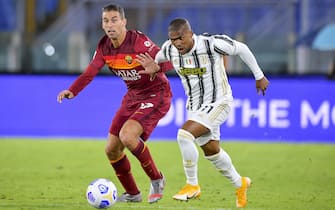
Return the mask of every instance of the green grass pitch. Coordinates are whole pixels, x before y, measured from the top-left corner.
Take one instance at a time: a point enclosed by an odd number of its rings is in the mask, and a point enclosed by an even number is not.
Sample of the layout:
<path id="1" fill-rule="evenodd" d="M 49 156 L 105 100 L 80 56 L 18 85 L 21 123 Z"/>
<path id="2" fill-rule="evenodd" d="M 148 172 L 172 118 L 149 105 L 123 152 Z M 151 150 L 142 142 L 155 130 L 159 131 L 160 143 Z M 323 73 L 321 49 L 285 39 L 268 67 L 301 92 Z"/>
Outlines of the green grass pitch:
<path id="1" fill-rule="evenodd" d="M 94 209 L 88 205 L 85 197 L 86 187 L 93 180 L 100 177 L 108 178 L 115 183 L 120 193 L 123 191 L 115 175 L 104 154 L 105 141 L 50 139 L 0 139 L 0 209 L 34 210 L 39 209 L 62 209 L 77 210 Z M 222 142 L 223 147 L 229 153 L 237 169 L 241 174 L 250 176 L 254 182 L 248 194 L 249 202 L 246 209 L 315 209 L 319 210 L 330 209 L 335 209 L 335 145 L 327 144 L 295 144 L 273 143 L 252 143 L 232 141 Z M 178 144 L 172 141 L 148 141 L 149 146 L 158 166 L 166 176 L 167 182 L 163 199 L 154 204 L 147 204 L 146 197 L 149 187 L 149 180 L 140 167 L 138 162 L 128 153 L 132 166 L 133 173 L 142 192 L 145 200 L 141 203 L 118 203 L 110 209 L 129 210 L 133 209 L 194 210 L 212 210 L 235 209 L 235 199 L 234 188 L 227 179 L 221 176 L 208 161 L 204 159 L 201 150 L 199 158 L 199 178 L 202 189 L 202 194 L 200 199 L 187 202 L 174 201 L 171 197 L 184 185 L 185 181 Z"/>

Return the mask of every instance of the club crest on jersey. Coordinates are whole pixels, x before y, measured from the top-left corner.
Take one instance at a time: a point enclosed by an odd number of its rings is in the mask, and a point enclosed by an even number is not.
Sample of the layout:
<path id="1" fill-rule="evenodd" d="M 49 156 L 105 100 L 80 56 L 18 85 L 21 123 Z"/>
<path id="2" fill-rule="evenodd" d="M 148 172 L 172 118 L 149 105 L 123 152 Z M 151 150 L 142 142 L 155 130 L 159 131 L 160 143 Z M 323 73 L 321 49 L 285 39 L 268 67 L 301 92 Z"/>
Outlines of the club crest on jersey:
<path id="1" fill-rule="evenodd" d="M 127 55 L 126 54 L 125 59 L 128 64 L 131 64 L 133 62 L 133 58 L 129 55 Z"/>

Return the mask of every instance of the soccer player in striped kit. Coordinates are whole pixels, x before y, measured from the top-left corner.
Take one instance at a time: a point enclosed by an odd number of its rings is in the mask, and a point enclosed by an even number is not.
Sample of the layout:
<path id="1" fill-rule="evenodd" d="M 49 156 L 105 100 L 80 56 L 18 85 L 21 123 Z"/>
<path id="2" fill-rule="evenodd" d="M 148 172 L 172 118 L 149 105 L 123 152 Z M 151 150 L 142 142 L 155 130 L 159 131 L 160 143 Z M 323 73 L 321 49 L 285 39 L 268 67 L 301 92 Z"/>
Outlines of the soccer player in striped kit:
<path id="1" fill-rule="evenodd" d="M 264 95 L 269 83 L 267 79 L 264 75 L 251 51 L 245 44 L 232 39 L 225 35 L 197 35 L 193 33 L 189 22 L 185 19 L 178 18 L 170 22 L 168 29 L 168 33 L 169 39 L 163 44 L 161 50 L 155 55 L 155 60 L 147 53 L 137 55 L 137 60 L 146 69 L 140 74 L 150 74 L 159 73 L 161 70 L 157 64 L 167 60 L 171 61 L 176 71 L 180 78 L 188 98 L 187 103 L 188 119 L 178 131 L 177 137 L 183 160 L 183 164 L 186 177 L 186 184 L 173 198 L 177 200 L 186 200 L 199 197 L 201 192 L 198 181 L 197 166 L 199 155 L 194 141 L 200 146 L 204 153 L 206 159 L 210 161 L 221 174 L 230 180 L 232 184 L 236 187 L 236 207 L 245 207 L 247 203 L 247 191 L 251 184 L 251 179 L 248 177 L 242 177 L 235 168 L 230 157 L 220 146 L 220 125 L 225 122 L 231 109 L 233 101 L 232 93 L 224 67 L 223 56 L 238 55 L 248 66 L 251 70 L 256 80 L 256 90 Z"/>
<path id="2" fill-rule="evenodd" d="M 124 9 L 118 5 L 111 4 L 104 7 L 102 11 L 102 27 L 105 33 L 99 42 L 92 60 L 86 69 L 74 82 L 69 89 L 61 91 L 58 95 L 57 100 L 61 103 L 64 98 L 70 99 L 74 97 L 84 88 L 89 84 L 102 68 L 105 64 L 117 76 L 121 78 L 125 83 L 127 87 L 127 92 L 123 98 L 121 106 L 115 115 L 110 128 L 105 152 L 120 182 L 125 189 L 125 193 L 118 197 L 118 202 L 142 202 L 142 196 L 140 191 L 131 172 L 131 167 L 130 162 L 124 152 L 125 147 L 138 159 L 143 169 L 151 181 L 148 199 L 149 204 L 155 202 L 162 198 L 165 184 L 165 178 L 156 165 L 145 142 L 148 138 L 160 119 L 167 113 L 170 107 L 172 94 L 168 80 L 163 72 L 153 75 L 140 75 L 139 71 L 145 69 L 135 60 L 135 56 L 139 53 L 147 53 L 154 57 L 160 48 L 152 42 L 149 38 L 142 33 L 137 31 L 127 30 L 126 25 L 127 21 L 125 17 Z M 169 70 L 173 68 L 170 62 L 164 62 L 160 67 L 165 70 Z M 117 86 L 115 90 L 109 90 L 112 97 L 113 91 L 117 91 Z"/>

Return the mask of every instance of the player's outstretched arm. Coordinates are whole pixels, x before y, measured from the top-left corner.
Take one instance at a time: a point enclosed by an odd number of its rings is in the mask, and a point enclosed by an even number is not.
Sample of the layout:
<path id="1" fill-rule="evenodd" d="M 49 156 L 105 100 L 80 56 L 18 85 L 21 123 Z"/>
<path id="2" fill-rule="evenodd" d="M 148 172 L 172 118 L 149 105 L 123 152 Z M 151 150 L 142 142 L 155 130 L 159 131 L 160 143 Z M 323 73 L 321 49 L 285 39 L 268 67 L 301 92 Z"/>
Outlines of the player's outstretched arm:
<path id="1" fill-rule="evenodd" d="M 60 92 L 57 97 L 57 101 L 60 103 L 62 103 L 62 100 L 65 98 L 70 99 L 74 97 L 74 95 L 71 91 L 67 90 L 64 90 Z"/>
<path id="2" fill-rule="evenodd" d="M 264 76 L 265 77 L 260 78 L 262 79 L 256 80 L 256 86 L 257 92 L 259 95 L 261 91 L 263 96 L 264 96 L 269 84 L 269 83 L 268 79 Z"/>

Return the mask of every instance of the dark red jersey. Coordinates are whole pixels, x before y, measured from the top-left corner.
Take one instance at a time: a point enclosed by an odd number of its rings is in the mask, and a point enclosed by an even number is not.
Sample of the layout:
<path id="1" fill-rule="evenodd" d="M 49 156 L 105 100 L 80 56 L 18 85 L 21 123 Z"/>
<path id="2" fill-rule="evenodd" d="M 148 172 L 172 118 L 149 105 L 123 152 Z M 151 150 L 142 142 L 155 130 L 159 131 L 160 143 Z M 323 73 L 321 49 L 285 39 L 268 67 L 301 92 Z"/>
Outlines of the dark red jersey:
<path id="1" fill-rule="evenodd" d="M 92 60 L 86 69 L 71 86 L 69 89 L 76 96 L 97 74 L 105 64 L 116 75 L 120 77 L 126 84 L 128 89 L 128 93 L 133 96 L 144 97 L 163 89 L 168 92 L 170 92 L 170 88 L 167 77 L 165 76 L 164 72 L 173 68 L 169 62 L 161 64 L 161 70 L 153 81 L 150 80 L 150 75 L 137 73 L 144 69 L 139 63 L 135 61 L 135 56 L 138 54 L 147 52 L 154 58 L 160 48 L 152 42 L 147 36 L 140 32 L 136 31 L 127 31 L 125 39 L 121 45 L 117 48 L 114 48 L 110 39 L 106 35 L 102 37 L 98 44 L 96 51 Z"/>

